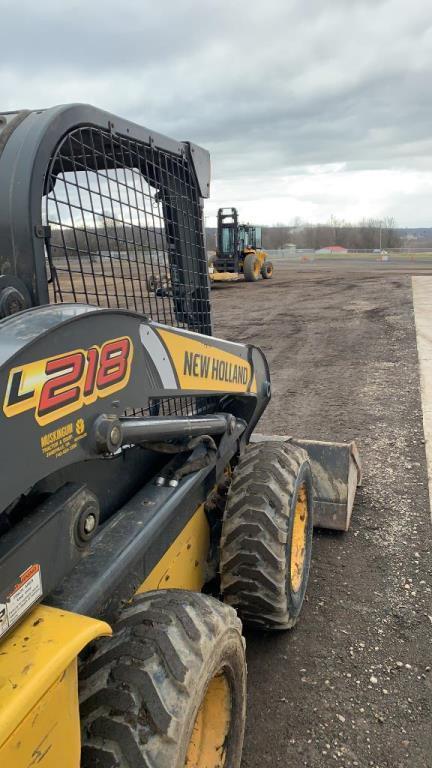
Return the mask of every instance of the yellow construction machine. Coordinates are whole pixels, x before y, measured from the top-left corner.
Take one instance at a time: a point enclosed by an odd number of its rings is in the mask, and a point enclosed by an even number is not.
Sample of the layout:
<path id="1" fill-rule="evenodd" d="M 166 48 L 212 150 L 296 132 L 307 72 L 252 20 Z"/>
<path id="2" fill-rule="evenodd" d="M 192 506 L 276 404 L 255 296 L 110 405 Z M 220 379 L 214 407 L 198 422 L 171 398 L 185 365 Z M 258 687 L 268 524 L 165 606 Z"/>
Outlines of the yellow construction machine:
<path id="1" fill-rule="evenodd" d="M 269 279 L 273 277 L 273 265 L 266 252 L 262 247 L 262 227 L 245 224 L 239 224 L 237 208 L 219 208 L 217 218 L 217 250 L 215 256 L 210 259 L 209 264 L 210 279 L 212 283 L 237 281 L 243 276 L 245 281 L 252 282 L 259 280 L 260 278 Z"/>
<path id="2" fill-rule="evenodd" d="M 288 630 L 298 620 L 307 587 L 314 525 L 346 530 L 360 474 L 356 446 L 282 438 L 256 438 L 253 433 L 271 395 L 270 373 L 263 353 L 255 346 L 229 342 L 213 337 L 203 222 L 203 198 L 209 195 L 209 153 L 194 144 L 181 143 L 85 104 L 0 114 L 0 433 L 3 447 L 0 474 L 0 766 L 8 768 L 240 768 L 246 711 L 246 666 L 242 622 L 258 630 Z"/>

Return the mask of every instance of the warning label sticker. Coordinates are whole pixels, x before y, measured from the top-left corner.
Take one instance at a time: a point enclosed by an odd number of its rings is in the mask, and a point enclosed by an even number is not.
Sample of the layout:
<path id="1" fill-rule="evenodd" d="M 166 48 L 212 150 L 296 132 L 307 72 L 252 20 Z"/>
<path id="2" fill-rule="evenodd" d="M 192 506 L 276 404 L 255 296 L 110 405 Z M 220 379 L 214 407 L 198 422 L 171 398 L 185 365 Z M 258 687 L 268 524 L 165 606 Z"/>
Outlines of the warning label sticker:
<path id="1" fill-rule="evenodd" d="M 42 451 L 46 458 L 59 458 L 63 456 L 76 448 L 80 439 L 86 438 L 85 424 L 83 418 L 78 418 L 75 423 L 71 422 L 64 425 L 52 431 L 42 435 L 40 441 Z"/>
<path id="2" fill-rule="evenodd" d="M 0 638 L 8 628 L 9 624 L 6 604 L 2 603 L 0 603 Z"/>
<path id="3" fill-rule="evenodd" d="M 0 637 L 22 617 L 38 600 L 42 595 L 42 587 L 41 570 L 39 564 L 33 564 L 20 575 L 19 579 L 10 592 L 6 597 L 6 603 L 0 603 Z"/>

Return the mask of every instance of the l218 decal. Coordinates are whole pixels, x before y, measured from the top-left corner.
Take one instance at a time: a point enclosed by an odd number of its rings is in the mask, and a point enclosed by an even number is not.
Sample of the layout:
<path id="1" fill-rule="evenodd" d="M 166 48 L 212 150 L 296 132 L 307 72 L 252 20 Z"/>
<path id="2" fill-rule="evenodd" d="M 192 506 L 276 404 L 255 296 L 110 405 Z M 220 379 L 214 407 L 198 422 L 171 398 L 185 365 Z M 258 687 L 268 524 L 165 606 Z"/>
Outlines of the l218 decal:
<path id="1" fill-rule="evenodd" d="M 133 352 L 133 345 L 130 337 L 122 337 L 106 341 L 102 346 L 93 345 L 87 349 L 72 350 L 63 354 L 29 363 L 10 369 L 3 407 L 6 416 L 10 417 L 34 409 L 35 418 L 39 425 L 43 426 L 78 410 L 84 405 L 91 404 L 99 398 L 107 397 L 124 388 L 129 382 Z"/>

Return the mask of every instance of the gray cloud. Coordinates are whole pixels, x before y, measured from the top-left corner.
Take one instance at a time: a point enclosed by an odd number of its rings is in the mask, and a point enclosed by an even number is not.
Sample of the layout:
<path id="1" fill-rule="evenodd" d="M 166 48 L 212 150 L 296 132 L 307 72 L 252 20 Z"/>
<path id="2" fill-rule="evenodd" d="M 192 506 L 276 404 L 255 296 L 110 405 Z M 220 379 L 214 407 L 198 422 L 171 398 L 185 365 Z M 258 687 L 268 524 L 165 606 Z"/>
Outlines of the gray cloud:
<path id="1" fill-rule="evenodd" d="M 250 198 L 249 179 L 266 188 L 266 196 L 272 195 L 264 181 L 270 177 L 308 175 L 310 167 L 344 163 L 343 173 L 371 171 L 410 173 L 432 171 L 431 112 L 429 92 L 432 69 L 432 22 L 429 0 L 358 0 L 247 0 L 160 0 L 132 0 L 122 5 L 110 0 L 71 0 L 67 4 L 48 0 L 16 2 L 0 0 L 0 107 L 41 106 L 70 101 L 88 101 L 180 138 L 189 138 L 208 147 L 212 151 L 214 177 L 219 185 L 238 185 L 240 200 Z M 393 201 L 399 219 L 403 219 L 404 198 L 395 191 Z"/>

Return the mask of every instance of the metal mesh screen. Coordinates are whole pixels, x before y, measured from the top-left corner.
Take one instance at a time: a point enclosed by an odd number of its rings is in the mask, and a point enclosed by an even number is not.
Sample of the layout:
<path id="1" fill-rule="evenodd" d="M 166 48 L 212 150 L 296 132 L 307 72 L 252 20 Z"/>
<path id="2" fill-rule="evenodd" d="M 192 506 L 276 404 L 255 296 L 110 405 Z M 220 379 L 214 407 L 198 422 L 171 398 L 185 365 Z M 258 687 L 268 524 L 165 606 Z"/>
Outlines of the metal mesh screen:
<path id="1" fill-rule="evenodd" d="M 127 137 L 118 136 L 104 129 L 89 126 L 78 128 L 67 134 L 53 155 L 46 178 L 42 217 L 49 234 L 45 240 L 50 303 L 79 302 L 114 308 L 126 308 L 140 312 L 157 321 L 211 335 L 210 301 L 201 207 L 195 179 L 187 154 L 175 155 Z M 182 401 L 157 404 L 164 412 L 196 410 L 194 403 Z"/>
<path id="2" fill-rule="evenodd" d="M 145 314 L 157 321 L 206 333 L 211 333 L 210 308 L 201 209 L 194 178 L 186 155 L 176 156 L 151 146 L 92 127 L 81 127 L 68 134 L 54 153 L 47 176 L 44 209 L 44 223 L 50 227 L 48 257 L 51 302 L 75 301 L 117 308 L 129 308 Z"/>

